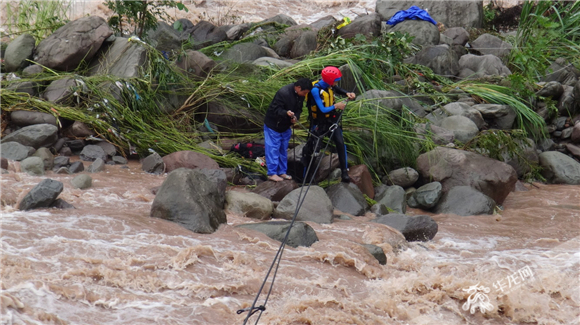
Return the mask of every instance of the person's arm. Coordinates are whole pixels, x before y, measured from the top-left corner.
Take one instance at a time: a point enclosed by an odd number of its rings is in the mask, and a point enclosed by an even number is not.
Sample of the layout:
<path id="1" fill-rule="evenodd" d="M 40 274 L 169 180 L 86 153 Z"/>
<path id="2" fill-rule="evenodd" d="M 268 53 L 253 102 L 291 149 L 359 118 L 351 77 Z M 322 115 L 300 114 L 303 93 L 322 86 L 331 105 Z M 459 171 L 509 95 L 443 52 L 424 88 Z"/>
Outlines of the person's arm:
<path id="1" fill-rule="evenodd" d="M 333 105 L 326 107 L 325 107 L 321 97 L 320 98 L 320 93 L 318 89 L 318 88 L 313 88 L 313 90 L 311 92 L 313 99 L 314 99 L 317 106 L 322 113 L 327 113 L 335 109 L 335 106 Z M 315 89 L 317 90 L 315 91 L 314 91 Z"/>
<path id="2" fill-rule="evenodd" d="M 353 92 L 348 92 L 342 88 L 337 86 L 333 86 L 333 91 L 338 94 L 341 95 L 345 95 L 349 98 L 347 99 L 354 100 L 356 96 L 357 95 Z"/>

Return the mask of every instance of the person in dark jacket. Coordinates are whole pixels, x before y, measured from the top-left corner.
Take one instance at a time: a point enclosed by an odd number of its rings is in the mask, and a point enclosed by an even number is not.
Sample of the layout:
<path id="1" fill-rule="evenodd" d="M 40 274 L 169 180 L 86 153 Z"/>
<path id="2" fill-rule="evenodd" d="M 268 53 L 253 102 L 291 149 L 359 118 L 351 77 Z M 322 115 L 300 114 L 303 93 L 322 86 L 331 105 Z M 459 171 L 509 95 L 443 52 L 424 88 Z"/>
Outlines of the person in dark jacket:
<path id="1" fill-rule="evenodd" d="M 340 111 L 344 110 L 346 106 L 346 102 L 339 102 L 335 103 L 335 98 L 334 94 L 346 95 L 350 101 L 356 98 L 355 93 L 346 91 L 335 84 L 341 79 L 342 75 L 339 69 L 335 67 L 330 66 L 324 68 L 321 73 L 321 79 L 313 82 L 313 86 L 312 90 L 308 96 L 307 104 L 310 111 L 311 124 L 310 131 L 311 135 L 303 149 L 302 156 L 302 162 L 307 170 L 312 155 L 320 150 L 321 142 L 316 140 L 324 135 L 332 136 L 331 138 L 335 144 L 339 159 L 340 167 L 342 172 L 341 176 L 342 182 L 350 182 L 350 178 L 348 174 L 347 155 L 346 148 L 344 142 L 341 125 L 337 125 L 334 132 L 330 131 L 332 126 L 339 121 Z M 304 176 L 308 178 L 309 174 Z"/>
<path id="2" fill-rule="evenodd" d="M 287 150 L 292 133 L 290 127 L 298 121 L 302 112 L 304 100 L 312 88 L 312 82 L 306 78 L 302 78 L 291 84 L 285 86 L 278 90 L 268 108 L 264 122 L 265 150 L 268 179 L 277 182 L 286 179 L 292 179 L 292 177 L 286 174 L 287 170 Z"/>

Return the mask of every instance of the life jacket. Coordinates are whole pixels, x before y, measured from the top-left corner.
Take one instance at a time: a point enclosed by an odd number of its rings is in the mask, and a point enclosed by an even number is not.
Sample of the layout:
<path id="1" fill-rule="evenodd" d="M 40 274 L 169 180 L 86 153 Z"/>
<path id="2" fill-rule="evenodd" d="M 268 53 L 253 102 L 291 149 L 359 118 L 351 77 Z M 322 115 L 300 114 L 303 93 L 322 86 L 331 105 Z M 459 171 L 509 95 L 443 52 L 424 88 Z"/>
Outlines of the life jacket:
<path id="1" fill-rule="evenodd" d="M 310 111 L 309 109 L 310 116 L 313 121 L 322 122 L 331 120 L 336 118 L 336 110 L 333 110 L 327 113 L 322 113 L 319 109 L 314 99 L 310 93 L 309 95 L 309 103 Z M 334 93 L 331 86 L 327 89 L 323 89 L 318 83 L 318 81 L 313 81 L 313 87 L 311 92 L 318 91 L 325 107 L 332 106 L 334 103 Z"/>

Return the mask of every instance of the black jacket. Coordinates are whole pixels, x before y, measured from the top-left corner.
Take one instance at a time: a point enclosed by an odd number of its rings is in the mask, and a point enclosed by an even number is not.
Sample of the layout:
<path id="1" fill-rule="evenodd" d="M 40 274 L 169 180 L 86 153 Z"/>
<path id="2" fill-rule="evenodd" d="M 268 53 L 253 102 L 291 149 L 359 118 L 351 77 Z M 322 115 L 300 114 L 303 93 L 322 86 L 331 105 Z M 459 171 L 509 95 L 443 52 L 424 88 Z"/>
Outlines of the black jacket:
<path id="1" fill-rule="evenodd" d="M 269 106 L 265 117 L 264 124 L 269 128 L 277 132 L 281 133 L 289 129 L 292 126 L 291 119 L 287 114 L 288 109 L 289 110 L 293 111 L 297 119 L 299 119 L 303 108 L 304 98 L 297 94 L 294 89 L 294 84 L 293 83 L 283 87 L 278 90 Z"/>

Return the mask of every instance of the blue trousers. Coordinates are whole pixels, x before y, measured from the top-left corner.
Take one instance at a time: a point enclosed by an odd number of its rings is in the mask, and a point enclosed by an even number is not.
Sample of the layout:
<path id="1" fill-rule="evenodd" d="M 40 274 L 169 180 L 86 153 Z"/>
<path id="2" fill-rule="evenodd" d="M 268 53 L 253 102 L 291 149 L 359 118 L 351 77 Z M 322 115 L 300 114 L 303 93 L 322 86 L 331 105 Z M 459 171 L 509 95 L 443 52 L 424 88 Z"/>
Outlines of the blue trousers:
<path id="1" fill-rule="evenodd" d="M 279 175 L 286 174 L 287 170 L 287 151 L 292 132 L 291 128 L 281 133 L 275 131 L 264 125 L 265 149 L 267 169 L 268 176 L 273 175 Z"/>

